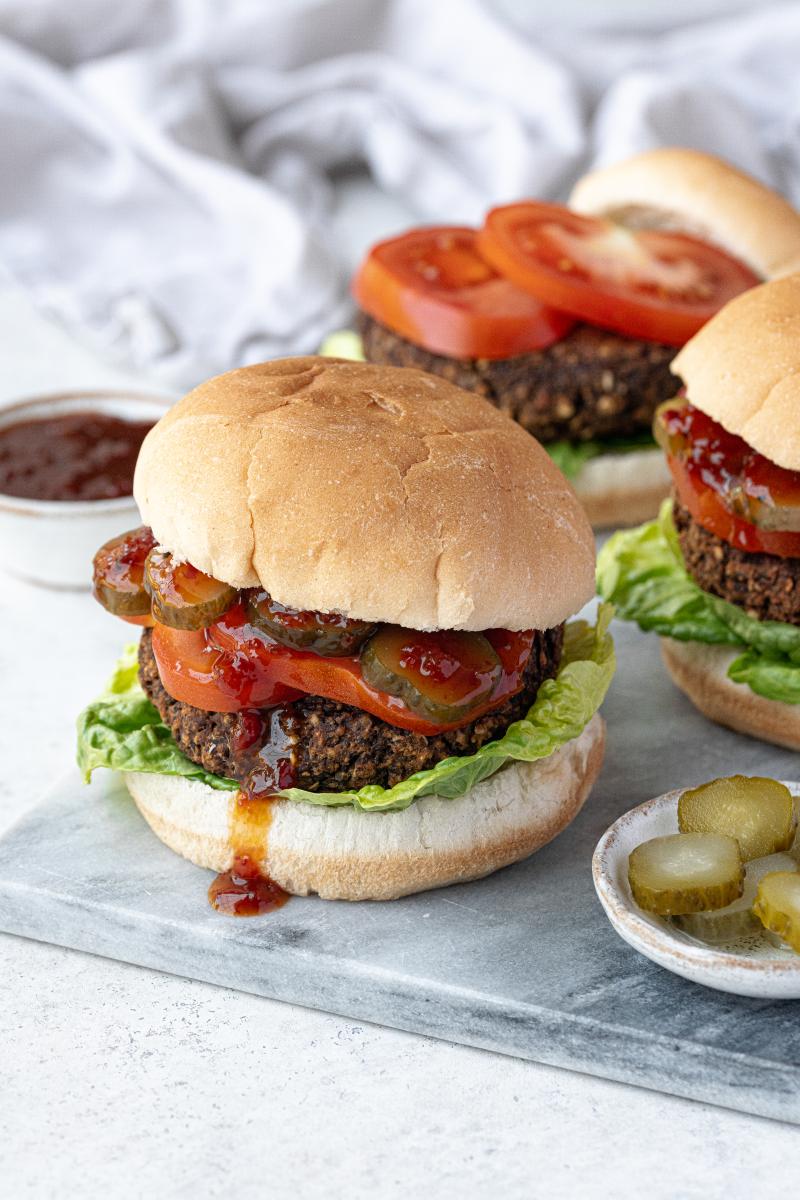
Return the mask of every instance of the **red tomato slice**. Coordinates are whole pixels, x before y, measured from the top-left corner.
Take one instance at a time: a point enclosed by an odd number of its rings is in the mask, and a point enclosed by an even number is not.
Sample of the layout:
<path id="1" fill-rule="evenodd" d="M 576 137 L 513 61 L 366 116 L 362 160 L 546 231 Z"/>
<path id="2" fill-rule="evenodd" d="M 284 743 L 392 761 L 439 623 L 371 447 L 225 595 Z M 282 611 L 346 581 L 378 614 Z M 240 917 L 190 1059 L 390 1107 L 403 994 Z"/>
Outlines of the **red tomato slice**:
<path id="1" fill-rule="evenodd" d="M 258 664 L 242 655 L 227 653 L 209 641 L 206 630 L 188 631 L 175 629 L 156 622 L 153 629 L 152 646 L 161 680 L 166 690 L 174 699 L 208 711 L 223 712 L 237 712 L 243 709 L 267 707 L 296 699 L 299 692 L 287 686 L 274 675 L 259 669 Z"/>
<path id="2" fill-rule="evenodd" d="M 684 344 L 730 299 L 760 282 L 748 267 L 719 249 L 684 234 L 649 230 L 633 231 L 606 219 L 582 215 L 558 205 L 527 201 L 492 209 L 478 238 L 478 250 L 502 275 L 544 302 L 598 326 L 634 337 L 675 345 Z"/>
<path id="3" fill-rule="evenodd" d="M 153 650 L 163 685 L 173 698 L 208 711 L 232 712 L 247 708 L 266 707 L 296 698 L 301 692 L 321 696 L 365 710 L 395 726 L 430 736 L 466 723 L 435 724 L 413 713 L 401 700 L 369 686 L 362 677 L 358 657 L 329 658 L 283 646 L 257 633 L 247 620 L 243 606 L 237 605 L 209 629 L 193 632 L 172 629 L 156 623 L 153 634 Z M 471 712 L 467 720 L 472 721 L 519 691 L 532 644 L 532 632 L 489 631 L 487 635 L 505 667 L 501 683 L 486 704 Z"/>
<path id="4" fill-rule="evenodd" d="M 457 358 L 498 359 L 541 349 L 561 339 L 574 324 L 573 318 L 547 306 L 501 276 L 477 253 L 477 231 L 463 227 L 433 227 L 416 229 L 373 246 L 353 280 L 354 297 L 365 312 L 400 335 L 434 353 Z"/>
<path id="5" fill-rule="evenodd" d="M 724 503 L 717 491 L 703 483 L 700 472 L 692 470 L 692 465 L 668 455 L 667 460 L 681 502 L 699 524 L 708 531 L 737 548 L 752 553 L 766 553 L 785 558 L 800 558 L 800 533 L 768 530 L 756 526 L 732 513 Z"/>

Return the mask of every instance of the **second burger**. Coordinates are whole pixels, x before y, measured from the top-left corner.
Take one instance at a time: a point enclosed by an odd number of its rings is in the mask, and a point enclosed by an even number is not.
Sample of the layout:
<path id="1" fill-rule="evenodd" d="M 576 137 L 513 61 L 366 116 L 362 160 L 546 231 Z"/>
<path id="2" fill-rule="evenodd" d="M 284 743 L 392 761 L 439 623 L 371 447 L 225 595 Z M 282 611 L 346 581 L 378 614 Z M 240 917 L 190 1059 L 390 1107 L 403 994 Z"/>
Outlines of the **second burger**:
<path id="1" fill-rule="evenodd" d="M 690 150 L 660 149 L 588 175 L 575 188 L 568 207 L 526 200 L 491 210 L 481 230 L 458 227 L 419 228 L 373 246 L 355 276 L 353 290 L 360 309 L 359 327 L 365 359 L 378 363 L 419 367 L 481 394 L 538 438 L 572 481 L 594 526 L 630 524 L 653 515 L 670 482 L 649 431 L 656 407 L 675 393 L 670 366 L 677 349 L 731 298 L 776 273 L 800 253 L 800 217 L 783 198 L 721 160 Z"/>

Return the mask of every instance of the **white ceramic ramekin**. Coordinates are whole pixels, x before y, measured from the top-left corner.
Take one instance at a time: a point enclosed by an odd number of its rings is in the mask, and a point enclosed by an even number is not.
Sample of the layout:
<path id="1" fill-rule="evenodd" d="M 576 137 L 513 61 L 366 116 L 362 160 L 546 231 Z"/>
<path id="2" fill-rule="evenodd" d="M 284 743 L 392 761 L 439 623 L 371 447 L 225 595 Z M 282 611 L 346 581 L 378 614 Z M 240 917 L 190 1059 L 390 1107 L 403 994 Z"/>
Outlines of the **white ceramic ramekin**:
<path id="1" fill-rule="evenodd" d="M 734 994 L 765 999 L 800 999 L 800 955 L 773 946 L 760 935 L 741 939 L 734 949 L 703 943 L 678 930 L 668 919 L 643 911 L 633 899 L 627 877 L 629 855 L 634 847 L 649 839 L 678 832 L 677 808 L 681 790 L 676 790 L 650 800 L 624 814 L 605 833 L 596 847 L 593 858 L 593 877 L 596 891 L 608 918 L 618 934 L 637 951 L 654 962 L 680 976 L 710 988 Z M 785 781 L 793 796 L 800 797 L 800 783 Z"/>
<path id="2" fill-rule="evenodd" d="M 115 535 L 142 524 L 133 496 L 91 501 L 41 501 L 0 494 L 0 567 L 12 574 L 33 583 L 58 588 L 86 588 L 90 587 L 94 552 Z M 116 391 L 83 391 L 35 397 L 0 407 L 0 429 L 19 421 L 45 418 L 72 412 L 95 412 L 135 421 L 158 420 L 175 400 L 153 394 Z"/>

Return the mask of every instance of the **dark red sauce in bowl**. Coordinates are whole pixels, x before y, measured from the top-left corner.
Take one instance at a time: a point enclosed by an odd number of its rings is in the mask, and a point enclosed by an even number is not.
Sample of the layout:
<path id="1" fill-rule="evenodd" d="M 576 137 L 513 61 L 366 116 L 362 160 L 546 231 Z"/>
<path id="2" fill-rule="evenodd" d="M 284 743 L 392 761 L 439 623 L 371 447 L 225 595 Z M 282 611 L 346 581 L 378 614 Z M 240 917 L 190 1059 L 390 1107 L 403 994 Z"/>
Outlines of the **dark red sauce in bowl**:
<path id="1" fill-rule="evenodd" d="M 113 499 L 132 495 L 134 469 L 142 441 L 155 421 L 130 421 L 108 413 L 86 410 L 19 419 L 0 428 L 0 495 L 47 501 L 84 501 Z"/>

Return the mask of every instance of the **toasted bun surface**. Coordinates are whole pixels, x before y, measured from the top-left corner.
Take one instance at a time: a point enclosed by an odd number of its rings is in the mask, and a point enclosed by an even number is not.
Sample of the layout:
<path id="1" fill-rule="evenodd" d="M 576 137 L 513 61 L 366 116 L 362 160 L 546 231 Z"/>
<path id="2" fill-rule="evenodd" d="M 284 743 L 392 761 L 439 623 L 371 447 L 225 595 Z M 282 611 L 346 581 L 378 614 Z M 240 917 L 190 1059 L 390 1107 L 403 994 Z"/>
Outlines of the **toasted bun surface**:
<path id="1" fill-rule="evenodd" d="M 800 470 L 800 274 L 778 279 L 745 292 L 727 304 L 681 350 L 670 368 L 685 381 L 689 401 L 779 466 L 793 470 Z"/>
<path id="2" fill-rule="evenodd" d="M 664 498 L 670 493 L 671 479 L 662 450 L 655 448 L 623 453 L 605 453 L 585 464 L 573 482 L 576 492 L 593 527 L 597 529 L 635 525 L 655 517 Z"/>
<path id="3" fill-rule="evenodd" d="M 383 900 L 481 877 L 528 856 L 553 838 L 573 820 L 588 795 L 602 764 L 605 736 L 604 720 L 596 713 L 581 735 L 538 763 L 512 763 L 459 799 L 423 798 L 402 812 L 366 813 L 348 807 L 332 808 L 285 800 L 276 801 L 260 869 L 284 889 L 296 895 L 318 894 L 326 899 Z M 144 819 L 167 846 L 196 865 L 220 872 L 230 868 L 234 859 L 229 837 L 230 814 L 237 794 L 217 791 L 201 783 L 173 776 L 132 773 L 123 777 Z"/>
<path id="4" fill-rule="evenodd" d="M 754 693 L 748 686 L 736 683 L 727 677 L 728 666 L 740 652 L 734 648 L 660 638 L 662 658 L 673 681 L 708 719 L 742 733 L 795 750 L 800 750 L 800 706 L 769 700 Z"/>
<path id="5" fill-rule="evenodd" d="M 717 157 L 696 150 L 674 147 L 664 147 L 641 153 L 619 163 L 591 172 L 577 183 L 570 198 L 570 206 L 583 213 L 609 216 L 631 227 L 673 229 L 692 234 L 717 245 L 739 258 L 765 279 L 778 274 L 800 259 L 800 215 L 788 201 L 766 186 Z"/>
<path id="6" fill-rule="evenodd" d="M 549 628 L 577 611 L 594 593 L 594 546 L 590 527 L 572 489 L 534 438 L 485 400 L 423 371 L 317 357 L 278 360 L 237 370 L 208 381 L 179 401 L 145 438 L 136 469 L 134 493 L 144 518 L 164 547 L 201 570 L 237 587 L 262 585 L 282 604 L 423 629 Z"/>

